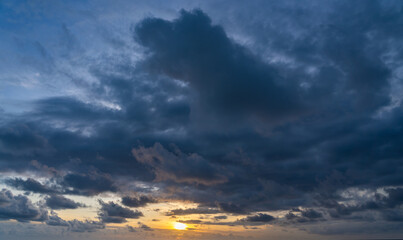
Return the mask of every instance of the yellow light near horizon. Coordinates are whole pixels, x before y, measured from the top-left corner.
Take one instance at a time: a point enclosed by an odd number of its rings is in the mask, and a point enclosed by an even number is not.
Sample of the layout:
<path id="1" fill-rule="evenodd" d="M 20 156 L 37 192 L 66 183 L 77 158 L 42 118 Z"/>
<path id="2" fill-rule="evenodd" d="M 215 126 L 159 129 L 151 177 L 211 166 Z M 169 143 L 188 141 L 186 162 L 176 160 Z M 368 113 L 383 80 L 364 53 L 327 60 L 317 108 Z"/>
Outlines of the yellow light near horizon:
<path id="1" fill-rule="evenodd" d="M 186 230 L 187 226 L 186 224 L 178 222 L 175 222 L 174 225 L 174 229 L 179 230 Z"/>

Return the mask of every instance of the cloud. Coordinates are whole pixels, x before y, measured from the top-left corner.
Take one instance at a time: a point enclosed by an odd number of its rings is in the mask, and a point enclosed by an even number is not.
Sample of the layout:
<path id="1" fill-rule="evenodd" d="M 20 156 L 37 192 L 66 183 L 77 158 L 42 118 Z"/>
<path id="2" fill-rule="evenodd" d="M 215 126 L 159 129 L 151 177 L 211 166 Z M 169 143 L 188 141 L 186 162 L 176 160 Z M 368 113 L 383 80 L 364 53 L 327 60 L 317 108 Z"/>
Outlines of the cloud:
<path id="1" fill-rule="evenodd" d="M 215 218 L 216 221 L 213 222 L 209 221 L 204 221 L 195 219 L 185 220 L 179 220 L 178 222 L 189 224 L 195 224 L 216 225 L 235 226 L 239 226 L 241 225 L 245 227 L 248 226 L 254 226 L 270 224 L 275 224 L 276 220 L 276 218 L 268 214 L 263 213 L 259 213 L 255 215 L 251 215 L 244 218 L 239 219 L 235 221 L 217 221 L 217 219 L 227 219 L 227 217 L 225 216 L 218 216 L 221 218 Z"/>
<path id="2" fill-rule="evenodd" d="M 265 219 L 259 213 L 279 210 L 290 213 L 283 218 L 268 222 L 289 227 L 312 224 L 318 233 L 341 232 L 324 228 L 340 221 L 365 229 L 366 225 L 352 223 L 370 221 L 377 224 L 374 232 L 399 224 L 401 201 L 403 142 L 401 92 L 401 2 L 373 2 L 329 1 L 318 3 L 311 1 L 295 1 L 291 4 L 260 1 L 255 3 L 219 4 L 204 3 L 201 10 L 182 11 L 176 16 L 162 17 L 157 14 L 134 24 L 131 33 L 136 42 L 124 42 L 118 50 L 106 49 L 102 58 L 97 55 L 87 60 L 85 47 L 55 59 L 50 58 L 51 52 L 45 43 L 31 44 L 24 52 L 34 49 L 34 59 L 42 61 L 36 65 L 41 76 L 38 80 L 43 86 L 54 82 L 41 79 L 50 78 L 64 83 L 43 94 L 33 100 L 22 100 L 16 104 L 12 97 L 0 107 L 7 109 L 9 102 L 24 107 L 11 114 L 5 110 L 0 119 L 0 168 L 7 173 L 34 174 L 48 179 L 42 183 L 29 177 L 26 181 L 17 177 L 5 182 L 19 190 L 47 194 L 73 194 L 93 196 L 111 192 L 121 196 L 133 196 L 131 191 L 149 194 L 150 189 L 159 189 L 152 194 L 155 199 L 180 200 L 201 204 L 198 208 L 172 210 L 168 215 L 207 214 L 250 215 L 233 222 L 213 221 L 208 224 L 241 225 L 266 224 L 247 220 Z M 100 211 L 100 223 L 125 222 L 129 209 L 114 203 L 104 203 L 105 209 Z M 140 207 L 152 202 L 141 197 L 122 197 L 122 205 Z M 71 38 L 72 32 L 66 26 L 62 29 L 67 38 L 64 48 L 85 35 Z M 4 191 L 0 198 L 0 208 L 11 203 Z M 34 95 L 36 87 L 22 92 L 16 96 Z M 34 216 L 39 207 L 31 206 L 32 217 L 26 219 L 42 219 Z M 55 65 L 59 62 L 66 64 L 58 73 Z M 74 225 L 86 225 L 103 226 L 83 221 Z M 351 196 L 348 188 L 364 194 Z M 14 219 L 25 219 L 14 214 Z M 74 223 L 60 222 L 66 226 Z"/>
<path id="3" fill-rule="evenodd" d="M 43 136 L 39 135 L 34 131 L 27 125 L 23 124 L 16 124 L 0 129 L 0 140 L 2 148 L 6 148 L 12 150 L 26 151 L 44 148 L 47 144 L 46 140 Z"/>
<path id="4" fill-rule="evenodd" d="M 224 215 L 220 215 L 218 216 L 214 216 L 214 219 L 217 221 L 225 219 L 229 218 L 228 217 Z"/>
<path id="5" fill-rule="evenodd" d="M 39 221 L 45 221 L 48 217 L 48 211 L 40 206 L 35 206 L 26 196 L 20 195 L 15 195 L 10 191 L 6 189 L 2 189 L 0 192 L 0 219 L 3 220 L 12 220 L 10 219 L 16 220 L 20 222 Z"/>
<path id="6" fill-rule="evenodd" d="M 322 214 L 321 213 L 316 211 L 312 209 L 307 209 L 309 210 L 302 211 L 301 214 L 304 217 L 311 219 L 321 218 L 322 216 Z"/>
<path id="7" fill-rule="evenodd" d="M 6 179 L 5 182 L 6 184 L 15 188 L 19 190 L 27 191 L 37 193 L 48 194 L 55 193 L 59 192 L 53 187 L 50 187 L 39 182 L 31 178 L 26 179 L 26 180 L 19 178 L 16 178 L 12 179 Z"/>
<path id="8" fill-rule="evenodd" d="M 156 175 L 156 181 L 162 181 L 171 180 L 179 182 L 196 183 L 206 184 L 207 185 L 225 181 L 223 177 L 219 175 L 218 170 L 210 163 L 205 159 L 197 154 L 187 154 L 182 152 L 176 148 L 173 153 L 165 149 L 160 143 L 156 143 L 154 146 L 149 148 L 141 147 L 132 150 L 133 156 L 140 162 L 151 167 Z"/>
<path id="9" fill-rule="evenodd" d="M 247 209 L 246 211 L 245 207 L 235 203 L 227 203 L 223 202 L 221 203 L 217 203 L 217 205 L 222 212 L 237 214 L 243 214 L 247 213 Z"/>
<path id="10" fill-rule="evenodd" d="M 76 232 L 92 232 L 96 231 L 100 229 L 104 229 L 105 227 L 104 223 L 96 221 L 84 220 L 86 221 L 80 221 L 76 219 L 67 221 L 60 218 L 56 213 L 52 213 L 49 217 L 49 218 L 46 222 L 47 225 L 52 226 L 58 226 L 67 227 L 69 231 Z"/>
<path id="11" fill-rule="evenodd" d="M 152 228 L 140 222 L 138 222 L 139 228 L 140 229 L 144 231 L 154 231 Z"/>
<path id="12" fill-rule="evenodd" d="M 51 195 L 51 196 L 46 198 L 45 200 L 48 207 L 55 210 L 62 209 L 76 209 L 80 207 L 85 207 L 85 205 L 74 201 L 63 196 L 59 195 Z"/>
<path id="13" fill-rule="evenodd" d="M 333 199 L 334 197 L 321 196 L 317 198 L 317 204 L 320 206 L 325 208 L 331 217 L 336 218 L 342 218 L 356 213 L 368 211 L 383 211 L 389 213 L 392 208 L 398 211 L 399 207 L 403 204 L 402 188 L 388 188 L 384 190 L 387 195 L 377 193 L 373 194 L 373 197 L 368 199 L 362 200 L 354 204 L 339 203 Z M 310 218 L 318 218 L 323 216 L 312 209 L 310 210 L 302 211 L 302 216 Z M 385 219 L 389 219 L 387 216 Z M 389 216 L 389 214 L 384 215 Z"/>
<path id="14" fill-rule="evenodd" d="M 150 56 L 146 63 L 151 70 L 189 83 L 202 95 L 201 100 L 206 102 L 211 107 L 216 107 L 223 111 L 230 111 L 241 112 L 256 111 L 272 117 L 282 115 L 298 109 L 301 101 L 295 88 L 287 84 L 284 80 L 277 76 L 274 69 L 265 64 L 245 48 L 232 41 L 220 26 L 212 25 L 211 20 L 202 10 L 186 11 L 182 10 L 179 17 L 171 22 L 156 18 L 148 18 L 143 20 L 135 27 L 134 32 L 135 39 L 141 44 L 150 50 Z"/>
<path id="15" fill-rule="evenodd" d="M 136 232 L 135 228 L 131 226 L 127 225 L 128 231 L 131 232 Z"/>
<path id="16" fill-rule="evenodd" d="M 122 197 L 122 204 L 129 207 L 143 207 L 150 203 L 154 203 L 158 202 L 154 199 L 147 196 L 142 196 L 136 197 L 124 196 L 126 197 Z"/>
<path id="17" fill-rule="evenodd" d="M 93 171 L 89 174 L 82 174 L 72 173 L 68 174 L 63 177 L 62 184 L 73 189 L 66 192 L 72 194 L 87 195 L 96 195 L 100 193 L 109 191 L 111 192 L 115 192 L 119 189 L 117 187 L 109 175 L 96 172 L 97 171 Z"/>
<path id="18" fill-rule="evenodd" d="M 138 210 L 134 211 L 129 208 L 126 208 L 119 205 L 113 202 L 109 202 L 107 203 L 102 201 L 102 200 L 98 200 L 101 206 L 101 208 L 99 212 L 99 218 L 105 223 L 122 223 L 127 221 L 126 218 L 135 219 L 137 219 L 143 216 L 143 213 L 139 211 Z"/>
<path id="19" fill-rule="evenodd" d="M 177 222 L 179 222 L 187 224 L 200 224 L 204 222 L 200 220 L 180 220 Z"/>
<path id="20" fill-rule="evenodd" d="M 217 209 L 213 208 L 201 207 L 197 207 L 199 208 L 178 209 L 173 209 L 166 213 L 167 216 L 183 215 L 200 214 L 215 214 L 221 212 Z"/>
<path id="21" fill-rule="evenodd" d="M 264 223 L 272 221 L 276 219 L 272 216 L 267 214 L 261 213 L 259 213 L 259 214 L 251 216 L 249 216 L 243 219 L 241 219 L 241 221 L 250 222 L 260 222 Z"/>
<path id="22" fill-rule="evenodd" d="M 399 206 L 403 204 L 403 188 L 389 188 L 391 189 L 386 189 L 388 196 L 382 199 L 381 201 L 385 202 L 385 205 L 388 207 L 393 208 L 397 206 Z"/>

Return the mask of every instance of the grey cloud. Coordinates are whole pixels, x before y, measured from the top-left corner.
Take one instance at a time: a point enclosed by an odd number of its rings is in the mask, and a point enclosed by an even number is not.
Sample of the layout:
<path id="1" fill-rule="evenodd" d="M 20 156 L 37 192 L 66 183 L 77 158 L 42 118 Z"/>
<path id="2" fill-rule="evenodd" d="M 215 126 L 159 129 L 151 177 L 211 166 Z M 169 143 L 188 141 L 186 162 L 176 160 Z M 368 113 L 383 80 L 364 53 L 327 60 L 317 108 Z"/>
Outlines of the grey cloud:
<path id="1" fill-rule="evenodd" d="M 179 209 L 173 209 L 166 213 L 167 216 L 183 215 L 200 214 L 215 214 L 220 212 L 218 209 L 205 207 L 199 207 L 197 208 Z"/>
<path id="2" fill-rule="evenodd" d="M 301 211 L 301 215 L 304 217 L 311 219 L 321 218 L 323 215 L 319 212 L 318 212 L 313 209 L 309 209 L 307 210 Z"/>
<path id="3" fill-rule="evenodd" d="M 214 216 L 214 219 L 218 221 L 220 220 L 227 219 L 227 216 L 223 215 L 219 215 L 221 216 Z"/>
<path id="4" fill-rule="evenodd" d="M 9 220 L 13 219 L 21 222 L 38 221 L 45 221 L 48 217 L 48 211 L 40 206 L 35 206 L 26 196 L 20 195 L 13 195 L 12 192 L 6 189 L 2 189 L 0 192 L 0 220 Z"/>
<path id="5" fill-rule="evenodd" d="M 247 49 L 235 43 L 229 39 L 222 27 L 213 25 L 210 18 L 200 10 L 194 10 L 189 12 L 181 10 L 180 17 L 172 21 L 167 21 L 155 18 L 145 19 L 136 26 L 134 30 L 135 39 L 150 50 L 151 55 L 146 64 L 154 71 L 188 82 L 202 94 L 202 101 L 207 101 L 210 107 L 218 107 L 222 110 L 227 111 L 231 110 L 239 112 L 250 110 L 268 114 L 273 117 L 281 115 L 299 108 L 299 97 L 297 89 L 289 85 L 285 87 L 286 83 L 276 75 L 275 70 L 261 61 L 250 53 Z"/>
<path id="6" fill-rule="evenodd" d="M 45 200 L 48 207 L 55 210 L 60 209 L 76 209 L 80 207 L 85 207 L 85 205 L 74 201 L 63 196 L 59 195 L 51 195 L 51 196 L 46 198 Z"/>
<path id="7" fill-rule="evenodd" d="M 147 196 L 142 196 L 136 197 L 124 196 L 126 197 L 122 197 L 122 204 L 129 207 L 143 207 L 150 203 L 154 203 L 158 202 L 154 199 Z"/>
<path id="8" fill-rule="evenodd" d="M 41 149 L 47 145 L 47 139 L 42 136 L 38 134 L 34 131 L 28 126 L 24 124 L 16 124 L 7 127 L 0 130 L 0 141 L 3 147 L 8 149 L 19 150 L 23 150 L 32 149 L 30 150 Z"/>
<path id="9" fill-rule="evenodd" d="M 105 227 L 104 223 L 96 221 L 84 220 L 86 221 L 80 221 L 76 219 L 67 221 L 60 218 L 57 214 L 54 213 L 49 216 L 49 218 L 46 222 L 47 225 L 52 226 L 58 226 L 67 227 L 69 231 L 82 233 L 83 232 L 92 232 L 96 231 L 100 229 L 104 229 Z"/>
<path id="10" fill-rule="evenodd" d="M 157 143 L 154 146 L 149 148 L 141 147 L 131 150 L 136 160 L 146 165 L 150 166 L 155 173 L 157 181 L 173 180 L 178 182 L 199 183 L 207 185 L 225 181 L 223 177 L 219 175 L 219 171 L 205 159 L 199 155 L 194 153 L 190 154 L 183 153 L 179 149 L 175 148 L 173 153 L 165 149 L 161 144 Z"/>
<path id="11" fill-rule="evenodd" d="M 238 204 L 230 202 L 229 203 L 221 202 L 222 203 L 217 203 L 217 205 L 222 212 L 237 214 L 246 214 L 247 212 L 247 210 L 245 208 L 245 206 L 242 206 Z"/>
<path id="12" fill-rule="evenodd" d="M 178 222 L 189 224 L 195 224 L 216 225 L 235 226 L 239 226 L 241 225 L 245 227 L 250 226 L 255 226 L 271 224 L 275 224 L 276 220 L 276 218 L 268 214 L 263 213 L 259 213 L 257 214 L 248 216 L 244 218 L 239 219 L 235 221 L 228 222 L 222 221 L 215 221 L 213 222 L 209 221 L 205 221 L 193 219 L 187 220 L 179 220 Z M 220 216 L 222 217 L 218 219 L 227 219 L 222 216 Z"/>
<path id="13" fill-rule="evenodd" d="M 19 190 L 27 191 L 37 193 L 49 194 L 58 192 L 58 190 L 56 190 L 54 186 L 52 187 L 43 184 L 31 178 L 26 179 L 26 180 L 19 178 L 15 178 L 13 179 L 6 179 L 5 182 L 6 184 L 15 188 Z"/>
<path id="14" fill-rule="evenodd" d="M 276 219 L 272 216 L 267 214 L 261 213 L 259 213 L 259 214 L 251 216 L 249 216 L 243 219 L 241 219 L 241 221 L 250 222 L 270 222 Z"/>
<path id="15" fill-rule="evenodd" d="M 138 222 L 139 228 L 140 229 L 144 231 L 154 231 L 152 228 L 140 222 Z"/>
<path id="16" fill-rule="evenodd" d="M 101 206 L 101 208 L 99 212 L 99 218 L 103 221 L 101 222 L 110 223 L 121 223 L 126 222 L 126 218 L 137 219 L 143 216 L 142 212 L 136 210 L 136 211 L 131 210 L 130 208 L 126 208 L 119 205 L 113 202 L 110 202 L 106 203 L 101 200 L 99 200 L 99 202 Z"/>
<path id="17" fill-rule="evenodd" d="M 204 221 L 198 220 L 180 220 L 177 222 L 188 224 L 200 224 Z"/>
<path id="18" fill-rule="evenodd" d="M 103 58 L 84 66 L 86 74 L 81 78 L 94 77 L 94 83 L 89 84 L 78 78 L 74 80 L 89 99 L 102 100 L 119 105 L 119 111 L 73 96 L 51 97 L 32 102 L 32 109 L 17 115 L 2 115 L 0 129 L 0 167 L 6 171 L 32 170 L 28 163 L 35 159 L 39 164 L 67 174 L 54 175 L 62 193 L 92 196 L 106 192 L 113 192 L 121 196 L 131 195 L 124 182 L 140 181 L 157 187 L 166 199 L 178 199 L 198 203 L 206 209 L 176 210 L 168 214 L 180 215 L 198 213 L 255 214 L 261 212 L 294 209 L 283 220 L 289 224 L 328 224 L 323 221 L 369 221 L 365 215 L 377 216 L 377 232 L 400 219 L 402 175 L 403 111 L 400 98 L 402 53 L 400 47 L 402 35 L 401 3 L 396 1 L 367 2 L 363 1 L 293 1 L 289 3 L 266 1 L 232 4 L 202 5 L 204 10 L 182 11 L 177 18 L 166 20 L 157 17 L 145 19 L 132 28 L 135 40 L 144 47 L 145 54 L 137 64 L 125 57 Z M 351 187 L 367 190 L 384 189 L 384 193 L 372 199 L 347 199 L 339 193 Z M 47 191 L 46 186 L 19 181 L 20 189 L 26 188 Z M 227 223 L 215 220 L 215 224 L 237 225 L 241 222 Z M 144 201 L 136 198 L 131 205 L 142 205 Z M 126 221 L 121 217 L 111 217 L 108 221 Z M 45 174 L 45 169 L 35 168 L 36 174 Z M 0 196 L 0 206 L 7 203 Z"/>
<path id="19" fill-rule="evenodd" d="M 71 187 L 73 189 L 65 192 L 67 193 L 85 195 L 96 195 L 102 192 L 110 191 L 111 192 L 115 192 L 119 189 L 117 187 L 109 175 L 100 173 L 96 171 L 92 171 L 91 173 L 87 174 L 83 174 L 71 173 L 64 176 L 63 179 L 62 184 L 67 187 Z"/>

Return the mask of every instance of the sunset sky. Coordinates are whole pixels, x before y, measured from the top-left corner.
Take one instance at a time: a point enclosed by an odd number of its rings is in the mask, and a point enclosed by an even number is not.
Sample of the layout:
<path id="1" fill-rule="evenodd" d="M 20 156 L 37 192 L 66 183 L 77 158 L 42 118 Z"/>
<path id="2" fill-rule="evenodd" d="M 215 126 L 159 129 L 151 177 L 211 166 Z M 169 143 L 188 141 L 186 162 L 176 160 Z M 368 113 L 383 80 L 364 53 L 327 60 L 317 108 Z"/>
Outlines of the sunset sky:
<path id="1" fill-rule="evenodd" d="M 0 240 L 154 240 L 169 240 L 366 239 L 403 239 L 403 70 L 403 1 L 325 0 L 195 0 L 132 0 L 0 0 Z"/>

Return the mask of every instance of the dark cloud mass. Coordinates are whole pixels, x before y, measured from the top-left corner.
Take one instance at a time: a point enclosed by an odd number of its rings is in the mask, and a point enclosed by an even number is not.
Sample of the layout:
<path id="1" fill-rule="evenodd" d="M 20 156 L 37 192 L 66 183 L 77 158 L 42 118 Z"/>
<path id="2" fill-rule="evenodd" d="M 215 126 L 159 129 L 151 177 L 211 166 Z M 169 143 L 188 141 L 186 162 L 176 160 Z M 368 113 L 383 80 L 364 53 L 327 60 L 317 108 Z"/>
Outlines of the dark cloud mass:
<path id="1" fill-rule="evenodd" d="M 158 202 L 154 199 L 150 197 L 144 196 L 135 197 L 125 196 L 126 197 L 122 197 L 122 204 L 129 207 L 143 207 L 150 203 L 154 203 Z"/>
<path id="2" fill-rule="evenodd" d="M 231 110 L 238 111 L 249 110 L 263 112 L 274 116 L 298 109 L 299 97 L 294 87 L 284 87 L 281 82 L 275 82 L 283 79 L 276 79 L 275 70 L 264 64 L 246 49 L 230 40 L 222 27 L 212 25 L 209 17 L 200 10 L 195 10 L 191 12 L 181 11 L 181 17 L 171 22 L 152 18 L 144 20 L 135 28 L 135 37 L 141 44 L 150 49 L 151 56 L 147 63 L 151 69 L 160 73 L 189 82 L 202 94 L 201 98 L 209 103 L 209 107 L 216 106 L 225 111 Z"/>
<path id="3" fill-rule="evenodd" d="M 36 193 L 46 193 L 44 194 L 56 193 L 57 191 L 48 186 L 44 185 L 37 181 L 31 178 L 24 180 L 20 178 L 16 178 L 14 179 L 6 179 L 5 183 L 8 185 L 20 190 L 33 192 Z"/>
<path id="4" fill-rule="evenodd" d="M 108 192 L 106 191 L 116 192 L 117 188 L 111 179 L 110 175 L 104 174 L 100 174 L 96 172 L 92 172 L 88 174 L 78 174 L 74 173 L 68 174 L 63 177 L 63 184 L 67 186 L 65 187 L 69 187 L 73 188 L 67 192 L 74 194 L 87 195 L 96 195 L 102 192 Z"/>
<path id="5" fill-rule="evenodd" d="M 85 207 L 85 205 L 74 201 L 63 196 L 57 195 L 51 195 L 51 196 L 46 198 L 46 204 L 49 208 L 54 209 L 75 209 L 81 207 Z"/>
<path id="6" fill-rule="evenodd" d="M 403 134 L 402 75 L 403 3 L 399 1 L 303 1 L 217 1 L 200 4 L 200 9 L 186 8 L 175 13 L 138 15 L 148 17 L 136 19 L 115 41 L 113 34 L 102 33 L 111 49 L 101 55 L 94 54 L 91 46 L 78 42 L 88 38 L 83 31 L 73 33 L 65 24 L 62 28 L 63 36 L 61 53 L 63 61 L 51 57 L 53 43 L 45 46 L 19 43 L 28 56 L 24 58 L 27 66 L 15 69 L 34 69 L 29 83 L 14 81 L 21 74 L 4 75 L 12 88 L 24 86 L 20 101 L 9 100 L 3 104 L 2 100 L 14 94 L 2 90 L 0 95 L 0 169 L 1 181 L 15 190 L 26 191 L 26 197 L 4 189 L 0 193 L 0 220 L 38 221 L 80 232 L 90 232 L 104 228 L 107 223 L 122 223 L 143 217 L 143 213 L 130 208 L 146 207 L 156 202 L 182 201 L 198 207 L 178 207 L 160 213 L 177 217 L 190 224 L 222 225 L 252 227 L 269 224 L 291 227 L 322 234 L 336 233 L 336 226 L 364 229 L 366 223 L 376 224 L 373 233 L 391 232 L 401 234 L 403 221 Z M 76 209 L 85 206 L 70 199 L 71 194 L 100 199 L 109 194 L 121 199 L 120 203 L 99 201 L 98 221 L 65 221 L 54 213 L 48 214 L 48 209 Z M 51 93 L 24 94 L 43 81 Z M 32 204 L 28 193 L 38 193 L 44 206 Z M 129 231 L 152 231 L 147 225 L 139 222 L 138 228 L 128 227 Z M 211 221 L 187 218 L 194 214 L 206 214 Z M 9 111 L 8 102 L 13 102 L 16 111 Z M 52 81 L 63 82 L 63 87 L 51 85 Z M 88 50 L 94 56 L 88 60 L 84 55 Z"/>
<path id="7" fill-rule="evenodd" d="M 128 208 L 123 207 L 118 204 L 111 202 L 106 203 L 101 200 L 99 200 L 101 207 L 99 214 L 99 218 L 105 223 L 121 223 L 126 222 L 126 218 L 137 219 L 143 216 L 143 213 L 137 210 L 134 211 Z"/>
<path id="8" fill-rule="evenodd" d="M 48 211 L 40 206 L 35 206 L 28 197 L 21 195 L 14 195 L 8 190 L 2 189 L 0 193 L 0 220 L 16 220 L 20 222 L 39 221 L 45 221 L 48 217 Z"/>
<path id="9" fill-rule="evenodd" d="M 273 216 L 266 214 L 260 213 L 258 214 L 253 216 L 249 216 L 244 219 L 242 219 L 242 221 L 251 222 L 269 222 L 274 220 L 275 218 Z"/>

